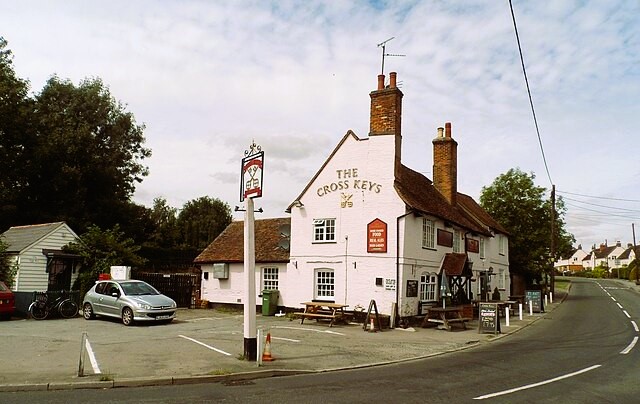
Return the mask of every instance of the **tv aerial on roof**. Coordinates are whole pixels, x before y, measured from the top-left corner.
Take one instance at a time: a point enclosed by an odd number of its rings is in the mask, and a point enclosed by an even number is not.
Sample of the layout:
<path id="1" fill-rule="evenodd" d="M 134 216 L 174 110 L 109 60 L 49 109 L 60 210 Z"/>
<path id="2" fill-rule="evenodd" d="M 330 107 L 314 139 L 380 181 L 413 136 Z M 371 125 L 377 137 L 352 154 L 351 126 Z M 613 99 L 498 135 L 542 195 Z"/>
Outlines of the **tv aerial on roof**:
<path id="1" fill-rule="evenodd" d="M 378 44 L 377 45 L 377 46 L 382 48 L 382 63 L 381 74 L 384 75 L 384 68 L 385 56 L 401 57 L 405 57 L 407 55 L 403 54 L 396 54 L 386 53 L 386 44 L 395 38 L 396 37 L 392 37 Z"/>

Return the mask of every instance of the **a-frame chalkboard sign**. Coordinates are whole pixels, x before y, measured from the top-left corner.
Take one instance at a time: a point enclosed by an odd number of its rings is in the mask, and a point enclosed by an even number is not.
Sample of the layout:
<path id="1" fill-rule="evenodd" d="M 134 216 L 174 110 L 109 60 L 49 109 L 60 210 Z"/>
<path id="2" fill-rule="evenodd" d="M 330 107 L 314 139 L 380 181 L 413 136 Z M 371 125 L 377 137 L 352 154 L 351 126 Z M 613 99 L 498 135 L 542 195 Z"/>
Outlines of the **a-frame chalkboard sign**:
<path id="1" fill-rule="evenodd" d="M 365 331 L 367 330 L 367 326 L 370 325 L 370 322 L 373 315 L 372 310 L 375 312 L 375 323 L 377 326 L 377 330 L 382 331 L 379 315 L 377 307 L 375 300 L 371 299 L 367 312 L 363 326 L 363 330 Z"/>
<path id="2" fill-rule="evenodd" d="M 544 306 L 542 291 L 540 290 L 525 290 L 525 302 L 526 310 L 529 310 L 529 302 L 531 302 L 531 307 L 533 312 L 541 313 L 545 311 Z"/>
<path id="3" fill-rule="evenodd" d="M 500 327 L 500 314 L 497 303 L 479 303 L 479 333 L 490 333 L 497 334 L 501 332 Z"/>

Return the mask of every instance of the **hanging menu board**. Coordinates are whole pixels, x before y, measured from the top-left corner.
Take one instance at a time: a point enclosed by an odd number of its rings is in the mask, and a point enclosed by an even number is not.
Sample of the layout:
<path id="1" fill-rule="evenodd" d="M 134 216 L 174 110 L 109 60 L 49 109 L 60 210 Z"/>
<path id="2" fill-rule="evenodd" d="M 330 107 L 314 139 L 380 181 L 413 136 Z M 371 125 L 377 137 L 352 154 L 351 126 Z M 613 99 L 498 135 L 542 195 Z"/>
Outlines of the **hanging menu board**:
<path id="1" fill-rule="evenodd" d="M 496 334 L 501 332 L 500 327 L 500 318 L 499 314 L 498 305 L 494 303 L 479 303 L 479 333 L 491 333 Z"/>
<path id="2" fill-rule="evenodd" d="M 532 311 L 540 313 L 540 312 L 544 312 L 544 306 L 542 298 L 542 290 L 525 290 L 525 310 L 529 310 L 529 301 L 532 305 Z"/>

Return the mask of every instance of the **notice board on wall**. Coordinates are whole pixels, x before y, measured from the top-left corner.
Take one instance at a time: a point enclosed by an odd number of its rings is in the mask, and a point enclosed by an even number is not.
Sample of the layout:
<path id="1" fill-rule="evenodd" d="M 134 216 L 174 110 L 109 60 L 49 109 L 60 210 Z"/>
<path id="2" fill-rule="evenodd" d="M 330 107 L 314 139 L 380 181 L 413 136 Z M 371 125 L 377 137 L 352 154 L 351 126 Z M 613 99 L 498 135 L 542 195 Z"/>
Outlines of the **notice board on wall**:
<path id="1" fill-rule="evenodd" d="M 416 280 L 407 280 L 406 283 L 406 297 L 417 297 L 418 295 L 418 281 Z"/>

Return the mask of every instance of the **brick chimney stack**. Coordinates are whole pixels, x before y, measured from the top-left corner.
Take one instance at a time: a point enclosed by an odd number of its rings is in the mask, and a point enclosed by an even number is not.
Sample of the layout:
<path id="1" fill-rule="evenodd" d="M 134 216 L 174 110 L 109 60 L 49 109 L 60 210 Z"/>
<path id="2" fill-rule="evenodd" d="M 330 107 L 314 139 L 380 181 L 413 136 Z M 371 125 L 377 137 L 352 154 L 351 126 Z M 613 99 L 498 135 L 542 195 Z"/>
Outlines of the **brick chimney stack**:
<path id="1" fill-rule="evenodd" d="M 389 74 L 390 84 L 385 87 L 385 75 L 378 75 L 378 81 L 377 90 L 370 93 L 371 102 L 370 121 L 370 129 L 369 136 L 395 136 L 395 168 L 396 174 L 401 162 L 401 146 L 402 142 L 401 133 L 401 122 L 402 102 L 403 94 L 397 86 L 397 72 L 392 72 Z"/>
<path id="2" fill-rule="evenodd" d="M 455 206 L 457 201 L 457 142 L 451 137 L 451 123 L 446 123 L 444 128 L 438 128 L 438 135 L 433 141 L 433 184 L 437 190 L 441 193 L 450 204 Z"/>

